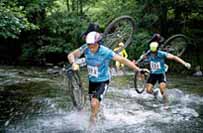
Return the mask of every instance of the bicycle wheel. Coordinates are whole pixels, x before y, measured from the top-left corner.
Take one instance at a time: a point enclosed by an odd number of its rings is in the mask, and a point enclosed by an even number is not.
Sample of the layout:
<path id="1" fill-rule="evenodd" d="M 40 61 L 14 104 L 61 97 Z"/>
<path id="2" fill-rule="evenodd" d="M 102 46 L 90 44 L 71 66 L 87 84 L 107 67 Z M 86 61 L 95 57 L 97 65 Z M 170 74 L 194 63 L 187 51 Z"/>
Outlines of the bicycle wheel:
<path id="1" fill-rule="evenodd" d="M 67 72 L 67 76 L 69 80 L 68 81 L 68 87 L 70 91 L 71 98 L 74 106 L 79 110 L 80 110 L 84 107 L 85 99 L 84 91 L 81 80 L 79 74 L 79 72 L 77 71 L 68 70 Z"/>
<path id="2" fill-rule="evenodd" d="M 183 54 L 186 49 L 186 48 L 189 43 L 189 38 L 182 34 L 177 34 L 175 35 L 174 35 L 169 38 L 164 42 L 163 46 L 163 50 L 173 54 L 177 56 L 181 56 Z"/>
<path id="3" fill-rule="evenodd" d="M 112 49 L 113 49 L 118 46 L 119 43 L 122 42 L 124 43 L 124 46 L 119 49 L 118 52 L 125 48 L 130 44 L 132 40 L 133 34 L 135 31 L 135 22 L 133 18 L 129 16 L 122 16 L 113 20 L 106 28 L 103 34 L 103 37 L 104 45 Z"/>
<path id="4" fill-rule="evenodd" d="M 146 73 L 143 74 L 139 72 L 135 72 L 134 79 L 134 85 L 136 92 L 140 94 L 144 92 L 145 88 L 146 80 L 148 79 L 149 75 L 150 74 Z"/>

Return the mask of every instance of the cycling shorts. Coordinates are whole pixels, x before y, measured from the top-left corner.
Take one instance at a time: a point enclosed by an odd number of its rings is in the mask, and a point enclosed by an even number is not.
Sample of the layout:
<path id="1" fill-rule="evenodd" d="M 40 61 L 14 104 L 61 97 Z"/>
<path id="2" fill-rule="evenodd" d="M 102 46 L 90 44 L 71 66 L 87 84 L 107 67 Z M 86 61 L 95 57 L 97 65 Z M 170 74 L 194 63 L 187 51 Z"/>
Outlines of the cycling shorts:
<path id="1" fill-rule="evenodd" d="M 163 74 L 150 74 L 149 79 L 148 77 L 147 83 L 149 83 L 153 85 L 155 85 L 158 80 L 159 85 L 161 82 L 167 83 L 166 82 L 166 77 L 165 73 Z"/>
<path id="2" fill-rule="evenodd" d="M 96 98 L 100 101 L 103 99 L 106 92 L 108 88 L 109 80 L 102 82 L 93 82 L 89 81 L 89 92 L 88 92 L 90 100 L 93 98 Z"/>

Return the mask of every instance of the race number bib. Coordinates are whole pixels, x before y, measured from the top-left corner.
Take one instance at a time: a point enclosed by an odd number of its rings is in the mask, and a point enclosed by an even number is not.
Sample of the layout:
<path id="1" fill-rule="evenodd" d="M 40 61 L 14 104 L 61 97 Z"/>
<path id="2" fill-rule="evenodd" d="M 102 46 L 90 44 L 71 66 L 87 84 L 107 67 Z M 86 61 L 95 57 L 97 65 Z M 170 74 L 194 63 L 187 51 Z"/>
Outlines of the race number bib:
<path id="1" fill-rule="evenodd" d="M 161 67 L 160 62 L 150 62 L 150 67 L 152 71 L 156 71 L 160 69 L 161 69 Z"/>
<path id="2" fill-rule="evenodd" d="M 87 66 L 88 71 L 88 75 L 96 77 L 98 77 L 98 67 L 91 66 Z"/>

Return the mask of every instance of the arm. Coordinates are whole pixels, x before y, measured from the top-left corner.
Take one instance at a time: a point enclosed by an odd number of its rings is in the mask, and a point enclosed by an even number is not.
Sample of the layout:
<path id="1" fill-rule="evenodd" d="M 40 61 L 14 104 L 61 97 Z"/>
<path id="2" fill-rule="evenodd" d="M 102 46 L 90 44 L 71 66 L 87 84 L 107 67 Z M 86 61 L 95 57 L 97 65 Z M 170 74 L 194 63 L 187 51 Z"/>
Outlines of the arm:
<path id="1" fill-rule="evenodd" d="M 113 57 L 114 62 L 115 61 L 119 61 L 121 63 L 126 65 L 130 68 L 137 71 L 141 71 L 141 69 L 134 64 L 134 63 L 127 59 L 117 54 Z"/>
<path id="2" fill-rule="evenodd" d="M 75 62 L 75 58 L 77 58 L 81 56 L 80 50 L 78 49 L 74 50 L 73 52 L 69 53 L 67 57 L 69 61 L 70 64 L 73 64 Z"/>
<path id="3" fill-rule="evenodd" d="M 190 69 L 191 65 L 183 60 L 184 59 L 179 58 L 179 57 L 169 53 L 168 54 L 166 57 L 167 59 L 174 60 L 179 63 L 180 63 L 189 69 Z"/>
<path id="4" fill-rule="evenodd" d="M 147 50 L 147 52 L 143 53 L 136 62 L 136 64 L 138 64 L 142 61 L 147 59 L 147 56 L 150 52 L 150 50 Z"/>
<path id="5" fill-rule="evenodd" d="M 73 52 L 69 53 L 67 57 L 69 61 L 70 64 L 72 64 L 72 68 L 74 71 L 79 70 L 79 66 L 76 62 L 75 64 L 75 58 L 76 58 L 81 56 L 81 54 L 79 49 L 74 50 Z"/>

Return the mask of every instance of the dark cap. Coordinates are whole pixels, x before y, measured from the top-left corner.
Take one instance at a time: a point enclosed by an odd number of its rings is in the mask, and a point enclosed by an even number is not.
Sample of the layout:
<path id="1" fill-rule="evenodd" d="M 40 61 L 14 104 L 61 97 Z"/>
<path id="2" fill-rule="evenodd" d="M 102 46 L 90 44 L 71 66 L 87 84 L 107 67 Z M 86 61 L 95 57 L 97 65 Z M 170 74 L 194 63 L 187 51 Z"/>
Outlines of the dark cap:
<path id="1" fill-rule="evenodd" d="M 88 26 L 87 30 L 83 33 L 82 33 L 81 37 L 82 36 L 83 39 L 89 32 L 95 31 L 98 32 L 99 30 L 99 25 L 95 23 L 90 23 Z"/>

